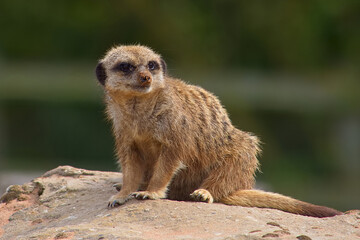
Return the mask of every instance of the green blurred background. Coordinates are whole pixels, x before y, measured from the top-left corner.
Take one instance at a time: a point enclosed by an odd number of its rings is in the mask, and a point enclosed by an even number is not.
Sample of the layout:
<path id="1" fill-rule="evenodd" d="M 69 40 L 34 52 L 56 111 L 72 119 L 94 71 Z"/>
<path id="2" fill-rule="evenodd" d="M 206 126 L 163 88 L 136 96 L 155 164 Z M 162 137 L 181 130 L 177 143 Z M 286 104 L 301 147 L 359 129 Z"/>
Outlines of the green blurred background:
<path id="1" fill-rule="evenodd" d="M 71 165 L 81 168 L 116 171 L 116 167 L 110 125 L 105 119 L 101 88 L 96 82 L 94 71 L 98 59 L 113 45 L 141 43 L 149 46 L 162 54 L 168 65 L 170 74 L 191 83 L 200 85 L 218 95 L 235 125 L 241 129 L 255 133 L 263 140 L 263 153 L 261 157 L 262 171 L 258 176 L 261 187 L 308 201 L 345 210 L 360 207 L 360 72 L 360 0 L 229 1 L 168 1 L 164 0 L 150 1 L 88 1 L 2 0 L 0 5 L 0 180 L 3 184 L 12 176 L 14 182 L 47 170 L 62 165 Z"/>

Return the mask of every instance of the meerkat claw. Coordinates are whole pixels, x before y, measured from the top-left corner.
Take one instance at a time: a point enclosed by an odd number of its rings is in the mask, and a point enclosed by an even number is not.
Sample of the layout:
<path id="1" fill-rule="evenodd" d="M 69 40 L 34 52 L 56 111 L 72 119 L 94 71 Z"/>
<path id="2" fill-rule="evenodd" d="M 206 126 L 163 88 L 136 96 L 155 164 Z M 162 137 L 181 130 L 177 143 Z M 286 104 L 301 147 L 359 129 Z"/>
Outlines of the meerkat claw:
<path id="1" fill-rule="evenodd" d="M 139 200 L 143 200 L 150 199 L 150 197 L 147 193 L 143 192 L 136 192 L 132 194 L 131 195 L 131 196 Z"/>
<path id="2" fill-rule="evenodd" d="M 108 208 L 113 208 L 120 205 L 117 201 L 118 200 L 114 200 L 111 204 L 111 202 L 108 203 Z"/>
<path id="3" fill-rule="evenodd" d="M 122 205 L 126 202 L 131 199 L 131 196 L 123 196 L 115 195 L 111 197 L 108 201 L 108 208 L 112 208 Z"/>
<path id="4" fill-rule="evenodd" d="M 160 192 L 156 192 L 142 191 L 138 191 L 140 192 L 135 192 L 130 195 L 132 196 L 139 200 L 146 200 L 150 199 L 152 200 L 164 198 L 167 196 L 164 193 Z"/>
<path id="5" fill-rule="evenodd" d="M 115 183 L 117 184 L 113 184 L 112 187 L 113 187 L 118 191 L 120 191 L 122 188 L 122 183 Z"/>

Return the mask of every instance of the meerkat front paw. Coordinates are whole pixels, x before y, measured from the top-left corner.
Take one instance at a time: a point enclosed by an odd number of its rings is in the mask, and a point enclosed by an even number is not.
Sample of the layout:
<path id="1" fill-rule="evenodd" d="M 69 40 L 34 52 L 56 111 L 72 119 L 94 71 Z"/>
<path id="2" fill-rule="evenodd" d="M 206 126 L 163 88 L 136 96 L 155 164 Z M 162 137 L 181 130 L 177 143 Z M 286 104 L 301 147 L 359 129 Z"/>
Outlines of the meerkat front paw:
<path id="1" fill-rule="evenodd" d="M 108 208 L 114 208 L 114 207 L 122 205 L 127 201 L 133 198 L 129 195 L 130 196 L 125 196 L 117 194 L 115 195 L 114 195 L 109 199 L 108 204 Z"/>
<path id="2" fill-rule="evenodd" d="M 143 191 L 139 191 L 131 194 L 131 196 L 132 196 L 139 200 L 150 199 L 154 200 L 157 199 L 166 198 L 166 194 L 163 192 L 159 192 Z"/>
<path id="3" fill-rule="evenodd" d="M 208 190 L 204 189 L 196 189 L 191 195 L 190 193 L 190 197 L 196 201 L 200 201 L 209 203 L 213 203 L 214 200 L 211 194 Z"/>

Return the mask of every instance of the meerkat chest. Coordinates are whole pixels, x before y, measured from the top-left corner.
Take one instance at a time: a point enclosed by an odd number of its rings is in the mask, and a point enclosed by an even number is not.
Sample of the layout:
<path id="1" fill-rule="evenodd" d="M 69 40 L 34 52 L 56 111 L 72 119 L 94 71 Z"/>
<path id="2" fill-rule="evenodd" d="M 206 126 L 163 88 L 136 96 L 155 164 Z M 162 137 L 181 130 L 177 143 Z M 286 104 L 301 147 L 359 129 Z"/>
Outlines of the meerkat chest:
<path id="1" fill-rule="evenodd" d="M 121 134 L 125 134 L 134 139 L 141 141 L 150 137 L 154 133 L 151 133 L 154 128 L 154 122 L 152 118 L 148 108 L 145 106 L 135 106 L 138 104 L 128 104 L 123 106 L 116 104 L 109 104 L 108 109 L 108 114 L 113 123 L 114 130 L 121 133 Z"/>

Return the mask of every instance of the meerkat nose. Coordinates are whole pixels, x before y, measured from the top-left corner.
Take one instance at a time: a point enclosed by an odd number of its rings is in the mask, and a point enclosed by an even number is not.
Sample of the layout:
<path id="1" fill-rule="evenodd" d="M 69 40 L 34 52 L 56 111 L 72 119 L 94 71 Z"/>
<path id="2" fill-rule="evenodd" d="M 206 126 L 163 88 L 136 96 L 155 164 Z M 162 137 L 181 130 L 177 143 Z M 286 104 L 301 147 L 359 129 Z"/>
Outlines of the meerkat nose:
<path id="1" fill-rule="evenodd" d="M 151 79 L 150 78 L 149 76 L 141 76 L 141 81 L 143 82 L 145 82 Z"/>
<path id="2" fill-rule="evenodd" d="M 152 82 L 151 81 L 151 76 L 148 75 L 143 73 L 140 73 L 139 79 L 141 84 L 148 83 Z"/>

